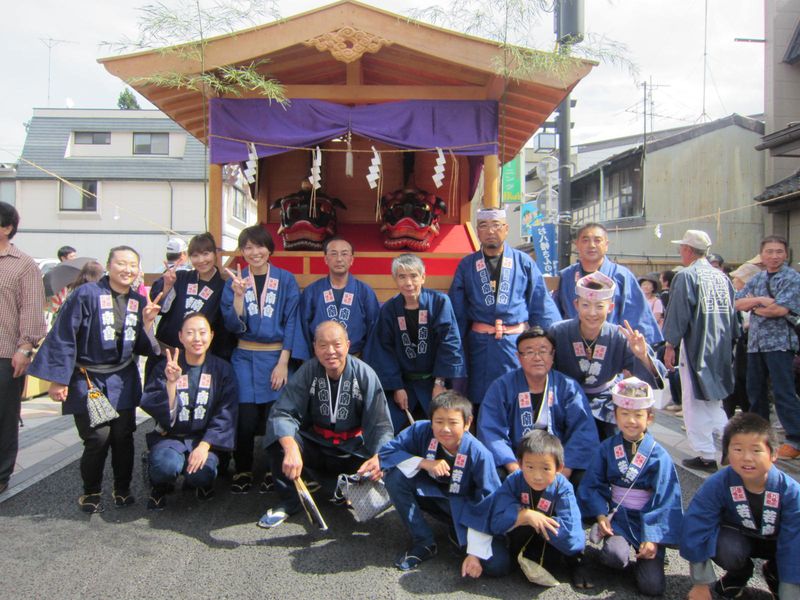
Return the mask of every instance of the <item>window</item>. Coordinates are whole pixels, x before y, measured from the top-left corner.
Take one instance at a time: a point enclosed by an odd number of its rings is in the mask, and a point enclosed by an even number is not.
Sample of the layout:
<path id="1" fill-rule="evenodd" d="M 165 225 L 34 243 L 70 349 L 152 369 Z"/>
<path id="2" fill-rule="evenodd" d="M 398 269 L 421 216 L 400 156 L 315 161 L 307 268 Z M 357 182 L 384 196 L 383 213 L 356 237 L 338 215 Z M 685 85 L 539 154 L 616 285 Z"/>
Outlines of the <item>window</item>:
<path id="1" fill-rule="evenodd" d="M 16 187 L 16 183 L 13 179 L 9 181 L 0 181 L 0 201 L 13 205 L 11 206 L 15 205 Z"/>
<path id="2" fill-rule="evenodd" d="M 247 224 L 247 210 L 248 198 L 238 187 L 232 187 L 232 196 L 233 204 L 232 211 L 233 217 Z"/>
<path id="3" fill-rule="evenodd" d="M 97 180 L 84 180 L 82 181 L 71 181 L 71 185 L 61 182 L 60 203 L 60 211 L 70 211 L 97 212 Z"/>
<path id="4" fill-rule="evenodd" d="M 169 133 L 133 133 L 133 155 L 169 155 Z"/>
<path id="5" fill-rule="evenodd" d="M 99 145 L 106 145 L 110 144 L 110 132 L 74 132 L 74 144 Z"/>

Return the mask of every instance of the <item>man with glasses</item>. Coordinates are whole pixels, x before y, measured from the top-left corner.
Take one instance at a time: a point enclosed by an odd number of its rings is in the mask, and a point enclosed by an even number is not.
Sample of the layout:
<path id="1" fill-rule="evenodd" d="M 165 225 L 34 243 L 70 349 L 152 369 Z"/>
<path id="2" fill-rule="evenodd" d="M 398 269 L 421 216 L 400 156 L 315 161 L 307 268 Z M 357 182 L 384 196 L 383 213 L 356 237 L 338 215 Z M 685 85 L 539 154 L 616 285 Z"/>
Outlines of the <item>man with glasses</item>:
<path id="1" fill-rule="evenodd" d="M 378 319 L 380 309 L 375 292 L 367 285 L 349 274 L 354 261 L 354 252 L 352 244 L 340 237 L 336 236 L 325 241 L 323 248 L 324 260 L 329 269 L 329 275 L 314 282 L 303 291 L 298 312 L 299 327 L 295 329 L 295 340 L 291 357 L 302 360 L 307 360 L 313 357 L 313 333 L 318 325 L 325 321 L 334 321 L 339 323 L 346 329 L 350 343 L 350 354 L 359 356 L 363 349 L 367 339 Z"/>
<path id="2" fill-rule="evenodd" d="M 473 404 L 480 404 L 490 383 L 504 374 L 517 368 L 516 337 L 531 326 L 539 326 L 545 329 L 562 318 L 547 289 L 541 273 L 530 256 L 513 248 L 505 242 L 508 232 L 505 210 L 479 210 L 477 217 L 477 235 L 481 245 L 480 250 L 463 258 L 459 264 L 449 293 L 457 319 L 467 358 L 469 383 L 468 395 Z"/>
<path id="3" fill-rule="evenodd" d="M 534 327 L 519 335 L 516 341 L 518 358 L 521 367 L 500 377 L 489 386 L 479 413 L 477 429 L 478 438 L 490 449 L 502 479 L 520 468 L 517 456 L 517 448 L 523 437 L 533 429 L 545 430 L 557 436 L 564 447 L 564 462 L 563 475 L 577 481 L 598 447 L 599 439 L 587 398 L 576 381 L 552 369 L 554 360 L 555 341 L 539 327 Z"/>

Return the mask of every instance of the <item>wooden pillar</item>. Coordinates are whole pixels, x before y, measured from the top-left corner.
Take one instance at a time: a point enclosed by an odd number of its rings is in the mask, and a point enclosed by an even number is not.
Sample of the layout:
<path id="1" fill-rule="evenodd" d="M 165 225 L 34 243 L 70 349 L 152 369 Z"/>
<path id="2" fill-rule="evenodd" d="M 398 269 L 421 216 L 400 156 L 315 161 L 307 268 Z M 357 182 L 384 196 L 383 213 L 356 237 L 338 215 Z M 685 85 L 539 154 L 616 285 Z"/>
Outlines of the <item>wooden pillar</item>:
<path id="1" fill-rule="evenodd" d="M 483 203 L 485 208 L 500 208 L 499 185 L 499 159 L 498 155 L 486 155 L 484 158 L 484 196 Z"/>
<path id="2" fill-rule="evenodd" d="M 222 248 L 222 239 L 223 235 L 222 226 L 222 210 L 223 206 L 222 199 L 223 184 L 222 177 L 222 165 L 209 164 L 208 215 L 208 231 L 213 235 L 218 247 Z"/>

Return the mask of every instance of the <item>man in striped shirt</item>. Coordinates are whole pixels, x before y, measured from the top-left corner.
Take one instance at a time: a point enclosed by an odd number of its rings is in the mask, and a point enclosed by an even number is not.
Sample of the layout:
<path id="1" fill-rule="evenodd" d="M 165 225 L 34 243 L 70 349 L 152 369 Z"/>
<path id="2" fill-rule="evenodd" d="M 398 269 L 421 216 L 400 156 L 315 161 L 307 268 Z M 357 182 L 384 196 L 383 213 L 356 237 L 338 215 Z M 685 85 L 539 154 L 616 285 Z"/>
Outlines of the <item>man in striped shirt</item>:
<path id="1" fill-rule="evenodd" d="M 20 216 L 12 205 L 0 201 L 0 494 L 6 490 L 15 465 L 18 447 L 18 427 L 25 372 L 31 361 L 34 346 L 47 334 L 43 309 L 45 300 L 41 274 L 33 259 L 19 250 L 11 241 L 17 230 Z"/>

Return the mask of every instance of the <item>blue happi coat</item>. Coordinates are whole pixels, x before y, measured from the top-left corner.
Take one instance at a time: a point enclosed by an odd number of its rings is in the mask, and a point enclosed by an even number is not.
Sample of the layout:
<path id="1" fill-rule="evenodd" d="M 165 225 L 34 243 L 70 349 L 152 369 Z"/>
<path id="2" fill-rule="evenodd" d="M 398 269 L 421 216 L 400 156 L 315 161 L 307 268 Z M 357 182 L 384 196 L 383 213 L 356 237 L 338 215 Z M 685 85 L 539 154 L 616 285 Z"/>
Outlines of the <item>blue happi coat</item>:
<path id="1" fill-rule="evenodd" d="M 209 281 L 201 281 L 196 270 L 175 270 L 176 280 L 170 292 L 160 300 L 161 310 L 161 317 L 156 330 L 156 338 L 168 346 L 177 348 L 181 347 L 178 335 L 186 315 L 193 312 L 198 312 L 205 315 L 211 325 L 214 335 L 210 351 L 216 355 L 225 358 L 229 357 L 231 352 L 229 335 L 224 326 L 220 306 L 225 282 L 217 271 Z M 163 278 L 159 278 L 153 284 L 150 291 L 150 297 L 154 299 L 163 290 L 164 284 Z"/>
<path id="2" fill-rule="evenodd" d="M 545 429 L 560 439 L 564 447 L 566 468 L 584 469 L 596 451 L 599 442 L 597 431 L 587 400 L 580 387 L 574 380 L 554 370 L 549 371 L 547 385 L 539 413 L 533 414 L 531 397 L 528 383 L 521 368 L 504 375 L 492 383 L 488 389 L 478 417 L 477 433 L 479 438 L 490 450 L 498 467 L 517 460 L 515 453 L 520 440 L 532 429 Z"/>
<path id="3" fill-rule="evenodd" d="M 622 536 L 637 549 L 642 542 L 651 542 L 663 545 L 673 545 L 679 542 L 683 512 L 682 508 L 680 483 L 671 457 L 655 440 L 650 433 L 646 433 L 630 463 L 626 457 L 621 433 L 617 434 L 603 441 L 586 471 L 577 490 L 577 495 L 582 514 L 586 519 L 608 514 L 618 504 L 612 502 L 611 485 L 650 491 L 652 495 L 640 511 L 620 506 L 612 519 L 611 524 L 614 534 Z"/>
<path id="4" fill-rule="evenodd" d="M 208 353 L 201 369 L 198 387 L 191 391 L 187 373 L 189 366 L 182 353 L 178 361 L 184 373 L 177 383 L 176 396 L 176 411 L 174 421 L 169 409 L 169 402 L 166 388 L 165 361 L 156 366 L 146 383 L 140 407 L 153 417 L 157 426 L 155 432 L 148 434 L 147 441 L 150 448 L 166 446 L 180 452 L 190 452 L 203 440 L 215 450 L 229 451 L 234 449 L 238 406 L 238 389 L 233 369 L 228 362 Z"/>
<path id="5" fill-rule="evenodd" d="M 256 298 L 256 287 L 248 267 L 242 273 L 242 277 L 250 280 L 244 296 L 244 315 L 238 315 L 233 308 L 234 294 L 232 288 L 232 279 L 226 282 L 222 297 L 221 308 L 226 328 L 241 340 L 262 343 L 280 343 L 283 349 L 291 351 L 296 325 L 300 293 L 294 276 L 285 270 L 270 264 L 261 298 Z M 279 359 L 281 351 L 261 351 L 247 350 L 237 347 L 233 352 L 231 360 L 239 385 L 239 404 L 261 404 L 275 402 L 281 391 L 271 389 L 271 374 Z"/>
<path id="6" fill-rule="evenodd" d="M 421 470 L 413 476 L 416 495 L 426 497 L 445 498 L 449 500 L 452 519 L 460 546 L 467 545 L 467 528 L 486 533 L 487 524 L 485 515 L 476 510 L 480 502 L 501 485 L 490 453 L 470 432 L 465 432 L 460 443 L 451 474 L 449 490 L 445 493 L 427 471 Z M 418 421 L 382 447 L 379 453 L 381 468 L 386 469 L 396 468 L 401 463 L 407 460 L 417 458 L 435 459 L 439 441 L 434 438 L 430 421 Z"/>
<path id="7" fill-rule="evenodd" d="M 523 473 L 520 469 L 509 475 L 500 487 L 489 498 L 486 513 L 489 519 L 489 532 L 496 535 L 507 533 L 513 528 L 521 509 L 529 509 L 549 515 L 560 525 L 557 534 L 549 533 L 548 543 L 564 555 L 574 555 L 582 552 L 585 546 L 585 537 L 580 513 L 572 484 L 559 472 L 555 479 L 542 493 L 536 505 L 532 506 L 533 492 L 525 480 Z"/>
<path id="8" fill-rule="evenodd" d="M 143 390 L 135 355 L 150 355 L 155 353 L 152 340 L 145 334 L 142 324 L 142 312 L 146 304 L 146 299 L 133 291 L 129 292 L 121 343 L 117 338 L 113 329 L 114 319 L 112 293 L 107 275 L 98 281 L 81 285 L 72 292 L 62 306 L 54 324 L 27 370 L 28 374 L 44 380 L 69 386 L 67 399 L 62 406 L 63 414 L 83 414 L 87 413 L 86 398 L 88 387 L 85 376 L 80 372 L 78 365 L 85 365 L 93 384 L 101 390 L 117 410 L 131 409 L 138 405 Z M 91 367 L 101 365 L 108 367 L 123 366 L 120 370 L 110 373 L 95 372 Z"/>
<path id="9" fill-rule="evenodd" d="M 800 484 L 774 466 L 769 471 L 765 489 L 761 530 L 756 531 L 741 477 L 729 466 L 710 476 L 694 495 L 684 517 L 680 543 L 680 555 L 690 563 L 702 563 L 714 557 L 717 551 L 717 540 L 720 527 L 726 525 L 766 537 L 777 537 L 776 558 L 780 583 L 800 584 L 800 555 L 797 551 L 797 541 L 800 537 Z"/>
<path id="10" fill-rule="evenodd" d="M 492 293 L 489 274 L 482 251 L 464 257 L 458 265 L 449 293 L 465 347 L 469 374 L 469 398 L 474 403 L 481 403 L 489 384 L 503 374 L 519 366 L 516 355 L 516 340 L 519 335 L 506 335 L 497 341 L 493 335 L 474 332 L 470 329 L 473 323 L 482 323 L 494 326 L 497 319 L 509 326 L 524 323 L 546 329 L 553 323 L 562 318 L 547 289 L 541 273 L 533 260 L 526 254 L 515 249 L 505 242 L 497 293 Z"/>
<path id="11" fill-rule="evenodd" d="M 605 258 L 598 271 L 614 280 L 616 286 L 614 298 L 614 309 L 608 316 L 608 322 L 614 324 L 623 324 L 626 319 L 633 328 L 640 331 L 650 345 L 663 341 L 663 335 L 634 274 L 627 268 Z M 554 294 L 558 307 L 565 319 L 577 318 L 577 310 L 574 304 L 576 297 L 575 287 L 578 280 L 589 273 L 583 271 L 581 264 L 578 262 L 561 270 L 559 287 Z"/>
<path id="12" fill-rule="evenodd" d="M 466 371 L 461 339 L 449 297 L 440 292 L 423 288 L 419 298 L 419 314 L 418 343 L 414 346 L 408 332 L 405 316 L 403 295 L 398 294 L 389 300 L 381 307 L 379 320 L 365 348 L 364 358 L 376 372 L 384 389 L 390 391 L 405 389 L 408 395 L 410 411 L 420 402 L 427 415 L 435 377 L 458 378 L 466 376 Z M 396 431 L 407 419 L 389 396 L 389 404 Z"/>
<path id="13" fill-rule="evenodd" d="M 597 419 L 610 423 L 615 423 L 613 405 L 611 399 L 611 387 L 623 377 L 623 369 L 656 388 L 663 389 L 667 371 L 663 364 L 656 357 L 652 349 L 648 347 L 648 353 L 660 376 L 655 378 L 647 368 L 633 353 L 628 346 L 627 339 L 619 330 L 618 326 L 608 322 L 604 323 L 593 348 L 592 358 L 589 359 L 580 331 L 579 319 L 575 318 L 554 324 L 549 331 L 556 341 L 554 367 L 577 381 L 582 387 L 588 399 L 593 414 Z"/>
<path id="14" fill-rule="evenodd" d="M 354 354 L 361 353 L 378 318 L 380 307 L 374 291 L 367 285 L 349 274 L 347 283 L 343 290 L 342 302 L 338 306 L 329 278 L 325 277 L 314 282 L 304 289 L 301 296 L 298 312 L 298 320 L 292 350 L 293 357 L 304 361 L 314 356 L 313 347 L 313 338 L 316 327 L 322 322 L 331 320 L 341 323 L 347 331 L 350 342 L 349 353 Z"/>

